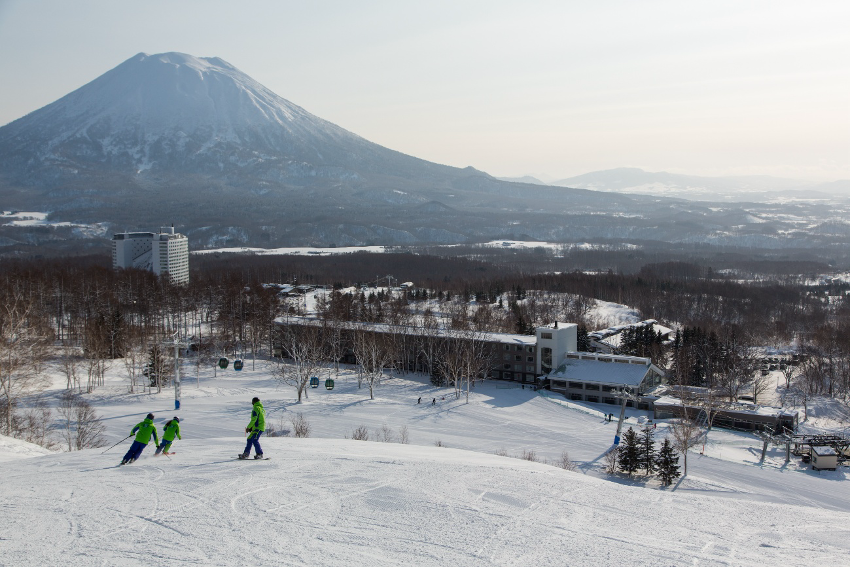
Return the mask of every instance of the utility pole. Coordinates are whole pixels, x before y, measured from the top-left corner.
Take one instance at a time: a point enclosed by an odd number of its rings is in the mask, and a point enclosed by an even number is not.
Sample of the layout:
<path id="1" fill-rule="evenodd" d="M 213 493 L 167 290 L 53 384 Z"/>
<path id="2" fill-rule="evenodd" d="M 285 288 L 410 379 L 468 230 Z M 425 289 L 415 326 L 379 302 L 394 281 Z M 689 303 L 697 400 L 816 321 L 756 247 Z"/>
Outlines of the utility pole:
<path id="1" fill-rule="evenodd" d="M 179 349 L 186 346 L 188 344 L 180 342 L 177 336 L 179 332 L 175 332 L 173 342 L 168 342 L 163 345 L 174 347 L 174 363 L 175 375 L 174 379 L 175 395 L 175 410 L 179 410 L 180 406 L 181 386 L 180 382 L 179 359 Z"/>
<path id="2" fill-rule="evenodd" d="M 619 444 L 621 431 L 625 418 L 625 409 L 627 400 L 638 401 L 639 397 L 631 392 L 631 388 L 627 386 L 623 386 L 620 393 L 621 401 L 621 406 L 619 420 L 615 436 L 614 444 L 615 446 Z"/>

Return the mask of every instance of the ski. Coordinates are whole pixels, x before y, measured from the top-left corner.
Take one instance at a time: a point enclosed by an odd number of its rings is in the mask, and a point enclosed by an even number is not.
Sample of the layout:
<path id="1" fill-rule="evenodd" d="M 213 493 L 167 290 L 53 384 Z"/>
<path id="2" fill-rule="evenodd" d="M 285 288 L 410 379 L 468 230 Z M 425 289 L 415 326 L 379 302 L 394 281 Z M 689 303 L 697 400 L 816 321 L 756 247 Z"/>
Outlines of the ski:
<path id="1" fill-rule="evenodd" d="M 266 461 L 272 459 L 268 457 L 259 458 L 261 459 L 249 458 L 241 458 L 237 456 L 236 459 L 240 461 Z"/>

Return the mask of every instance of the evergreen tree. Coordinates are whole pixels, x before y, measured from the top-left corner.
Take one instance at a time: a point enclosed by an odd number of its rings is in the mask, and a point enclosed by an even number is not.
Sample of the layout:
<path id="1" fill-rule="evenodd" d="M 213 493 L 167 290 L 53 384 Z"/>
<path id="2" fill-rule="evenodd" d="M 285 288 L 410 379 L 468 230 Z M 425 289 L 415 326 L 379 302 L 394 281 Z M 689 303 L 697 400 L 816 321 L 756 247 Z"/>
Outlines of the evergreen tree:
<path id="1" fill-rule="evenodd" d="M 656 454 L 654 438 L 654 429 L 650 426 L 646 426 L 642 431 L 638 441 L 640 449 L 639 459 L 640 463 L 648 476 L 656 470 Z"/>
<path id="2" fill-rule="evenodd" d="M 661 446 L 656 459 L 656 464 L 658 475 L 665 486 L 669 486 L 673 480 L 680 476 L 679 467 L 679 457 L 669 440 L 665 438 Z"/>
<path id="3" fill-rule="evenodd" d="M 618 461 L 620 470 L 626 473 L 631 477 L 636 470 L 640 467 L 640 446 L 638 436 L 631 427 L 624 434 L 618 449 L 619 453 Z"/>

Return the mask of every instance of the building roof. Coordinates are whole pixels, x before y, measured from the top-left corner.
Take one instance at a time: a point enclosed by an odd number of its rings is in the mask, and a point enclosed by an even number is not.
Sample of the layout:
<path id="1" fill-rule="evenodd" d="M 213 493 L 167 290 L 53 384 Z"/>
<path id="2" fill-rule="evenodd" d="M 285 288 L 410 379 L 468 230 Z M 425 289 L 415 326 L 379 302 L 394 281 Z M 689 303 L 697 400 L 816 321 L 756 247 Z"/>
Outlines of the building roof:
<path id="1" fill-rule="evenodd" d="M 430 329 L 413 326 L 406 326 L 378 323 L 338 321 L 334 323 L 345 329 L 355 329 L 359 328 L 384 333 L 402 333 L 408 335 L 422 335 L 440 337 L 446 337 L 455 336 L 463 338 L 464 332 L 442 329 Z M 475 338 L 482 341 L 495 342 L 505 344 L 512 344 L 526 346 L 535 346 L 537 339 L 535 335 L 527 335 L 487 332 L 474 332 Z M 285 316 L 274 319 L 276 324 L 283 325 L 290 323 L 319 326 L 323 325 L 323 320 L 315 318 Z"/>
<path id="2" fill-rule="evenodd" d="M 625 358 L 618 358 L 617 362 L 602 361 L 597 359 L 566 359 L 560 367 L 547 376 L 551 379 L 557 379 L 604 384 L 612 384 L 632 386 L 639 386 L 653 366 L 649 364 L 640 364 L 629 361 Z"/>
<path id="3" fill-rule="evenodd" d="M 716 400 L 713 407 L 719 412 L 723 412 L 730 415 L 737 414 L 744 416 L 785 417 L 792 417 L 798 414 L 797 411 L 782 409 L 782 408 L 750 404 L 726 402 L 727 401 Z M 681 399 L 670 394 L 666 394 L 655 401 L 656 408 L 663 407 L 681 407 L 683 403 Z M 685 405 L 689 408 L 697 408 L 701 405 L 695 402 L 686 402 Z"/>
<path id="4" fill-rule="evenodd" d="M 829 446 L 812 446 L 812 451 L 820 456 L 837 456 L 838 452 L 833 448 Z"/>

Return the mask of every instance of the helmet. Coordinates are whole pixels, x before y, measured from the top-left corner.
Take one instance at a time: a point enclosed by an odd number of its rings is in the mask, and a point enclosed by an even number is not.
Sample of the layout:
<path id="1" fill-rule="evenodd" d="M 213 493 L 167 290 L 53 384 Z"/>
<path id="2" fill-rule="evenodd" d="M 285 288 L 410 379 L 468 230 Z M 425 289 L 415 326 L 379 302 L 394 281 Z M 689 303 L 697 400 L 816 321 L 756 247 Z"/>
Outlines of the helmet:
<path id="1" fill-rule="evenodd" d="M 252 404 L 259 402 L 261 400 L 257 397 L 254 397 L 252 400 Z"/>
<path id="2" fill-rule="evenodd" d="M 173 420 L 179 423 L 180 421 L 179 417 L 175 417 L 177 416 L 173 417 Z"/>
<path id="3" fill-rule="evenodd" d="M 150 414 L 147 414 L 146 418 L 152 420 L 154 419 L 154 414 L 152 413 L 148 413 Z"/>

